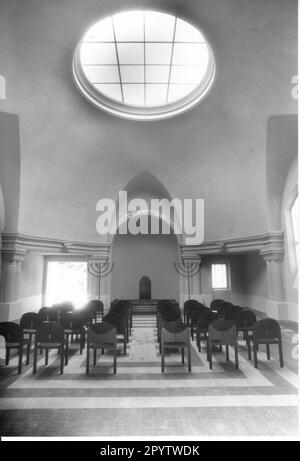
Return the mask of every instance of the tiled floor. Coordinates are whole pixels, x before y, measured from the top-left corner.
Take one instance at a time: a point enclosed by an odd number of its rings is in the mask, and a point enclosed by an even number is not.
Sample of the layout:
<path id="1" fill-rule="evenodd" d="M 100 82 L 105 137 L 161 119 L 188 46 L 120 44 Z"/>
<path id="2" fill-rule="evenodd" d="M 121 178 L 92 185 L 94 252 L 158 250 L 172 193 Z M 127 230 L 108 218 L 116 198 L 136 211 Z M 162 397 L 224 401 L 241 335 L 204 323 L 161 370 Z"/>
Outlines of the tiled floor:
<path id="1" fill-rule="evenodd" d="M 179 354 L 173 352 L 168 355 L 165 375 L 160 372 L 160 357 L 156 340 L 155 320 L 147 318 L 147 326 L 143 326 L 140 319 L 136 319 L 126 357 L 119 353 L 117 375 L 112 375 L 111 355 L 98 356 L 97 367 L 93 368 L 89 377 L 85 376 L 85 354 L 80 355 L 76 343 L 72 348 L 69 363 L 63 375 L 59 375 L 57 354 L 53 351 L 50 355 L 48 368 L 44 366 L 44 360 L 40 357 L 37 376 L 32 376 L 32 365 L 25 367 L 21 376 L 16 375 L 16 358 L 12 359 L 9 367 L 2 367 L 0 387 L 0 434 L 14 436 L 164 436 L 185 436 L 289 436 L 298 435 L 297 406 L 297 336 L 296 325 L 289 322 L 282 323 L 284 348 L 285 368 L 281 369 L 277 361 L 277 351 L 272 349 L 272 359 L 268 362 L 262 347 L 259 353 L 259 367 L 257 371 L 248 360 L 244 340 L 239 341 L 240 370 L 235 370 L 233 363 L 226 363 L 224 355 L 218 352 L 214 356 L 213 370 L 209 371 L 205 351 L 199 353 L 193 343 L 192 358 L 192 373 L 188 373 L 186 367 L 181 367 Z"/>

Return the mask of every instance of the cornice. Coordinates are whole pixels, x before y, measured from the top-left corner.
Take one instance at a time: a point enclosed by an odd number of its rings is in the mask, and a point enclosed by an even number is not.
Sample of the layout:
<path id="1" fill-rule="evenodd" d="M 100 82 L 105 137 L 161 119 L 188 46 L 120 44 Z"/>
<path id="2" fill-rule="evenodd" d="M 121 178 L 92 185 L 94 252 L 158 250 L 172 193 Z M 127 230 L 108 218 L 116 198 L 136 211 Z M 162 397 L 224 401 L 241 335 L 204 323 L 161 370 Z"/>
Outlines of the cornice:
<path id="1" fill-rule="evenodd" d="M 1 251 L 4 260 L 12 260 L 19 257 L 24 260 L 28 252 L 31 251 L 48 255 L 54 255 L 87 256 L 88 258 L 105 259 L 109 256 L 110 248 L 110 243 L 96 243 L 74 242 L 63 240 L 37 237 L 25 235 L 17 232 L 18 233 L 2 233 L 2 246 Z"/>
<path id="2" fill-rule="evenodd" d="M 284 254 L 283 232 L 279 231 L 274 231 L 269 233 L 259 235 L 240 238 L 221 240 L 209 242 L 205 242 L 200 245 L 181 245 L 181 252 L 183 260 L 194 260 L 210 255 L 244 254 L 256 252 L 260 253 L 262 256 L 275 254 L 280 255 Z"/>
<path id="3" fill-rule="evenodd" d="M 54 255 L 85 256 L 90 259 L 101 259 L 106 260 L 110 253 L 111 247 L 111 243 L 92 243 L 78 242 L 30 236 L 15 232 L 17 233 L 2 233 L 2 246 L 1 250 L 3 259 L 9 261 L 23 261 L 26 257 L 27 253 L 31 251 L 47 255 Z M 244 254 L 258 252 L 267 260 L 274 259 L 282 259 L 284 253 L 283 232 L 275 231 L 261 235 L 239 238 L 205 242 L 200 245 L 187 245 L 181 244 L 180 249 L 183 260 L 192 261 L 200 261 L 203 257 L 211 255 Z"/>

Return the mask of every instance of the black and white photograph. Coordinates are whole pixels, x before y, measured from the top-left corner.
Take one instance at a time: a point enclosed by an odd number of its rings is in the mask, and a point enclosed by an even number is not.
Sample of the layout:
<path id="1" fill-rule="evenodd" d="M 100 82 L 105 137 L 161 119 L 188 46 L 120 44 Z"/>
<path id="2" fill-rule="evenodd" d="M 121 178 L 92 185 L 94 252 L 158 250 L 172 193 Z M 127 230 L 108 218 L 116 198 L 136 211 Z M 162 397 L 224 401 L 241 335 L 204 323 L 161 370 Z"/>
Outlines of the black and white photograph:
<path id="1" fill-rule="evenodd" d="M 298 112 L 298 0 L 0 0 L 0 439 L 9 451 L 10 442 L 43 442 L 72 441 L 94 444 L 97 456 L 204 456 L 205 441 L 299 441 L 298 350 L 299 297 Z"/>

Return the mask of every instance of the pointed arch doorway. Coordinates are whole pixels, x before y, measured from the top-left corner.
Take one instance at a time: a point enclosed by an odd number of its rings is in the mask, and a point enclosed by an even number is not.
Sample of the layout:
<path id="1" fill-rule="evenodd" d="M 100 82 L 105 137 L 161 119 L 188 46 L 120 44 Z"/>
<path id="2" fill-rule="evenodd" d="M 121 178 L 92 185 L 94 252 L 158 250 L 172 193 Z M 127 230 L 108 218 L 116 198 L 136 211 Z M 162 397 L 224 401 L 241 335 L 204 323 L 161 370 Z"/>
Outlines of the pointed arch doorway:
<path id="1" fill-rule="evenodd" d="M 148 276 L 144 276 L 140 278 L 139 285 L 139 299 L 146 300 L 150 300 L 151 298 L 151 280 Z"/>

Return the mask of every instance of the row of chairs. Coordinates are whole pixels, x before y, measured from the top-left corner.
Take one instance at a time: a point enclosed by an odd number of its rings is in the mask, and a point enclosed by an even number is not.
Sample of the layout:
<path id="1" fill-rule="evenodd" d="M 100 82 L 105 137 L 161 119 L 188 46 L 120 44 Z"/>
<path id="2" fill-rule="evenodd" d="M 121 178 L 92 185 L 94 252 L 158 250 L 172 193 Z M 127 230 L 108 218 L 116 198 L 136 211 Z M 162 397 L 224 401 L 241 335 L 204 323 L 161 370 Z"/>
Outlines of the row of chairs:
<path id="1" fill-rule="evenodd" d="M 132 327 L 132 313 L 131 304 L 127 301 L 118 300 L 112 304 L 109 311 L 105 316 L 102 301 L 92 300 L 80 311 L 75 311 L 73 306 L 68 303 L 41 308 L 38 313 L 30 312 L 23 314 L 19 324 L 12 322 L 0 322 L 0 335 L 4 336 L 6 345 L 6 365 L 9 364 L 11 349 L 17 349 L 19 357 L 18 373 L 22 373 L 22 361 L 24 348 L 27 347 L 26 366 L 30 361 L 30 352 L 32 344 L 32 339 L 34 335 L 33 373 L 36 373 L 38 353 L 45 351 L 45 365 L 48 364 L 49 349 L 57 349 L 60 355 L 60 373 L 63 373 L 64 365 L 68 364 L 69 347 L 70 337 L 72 342 L 74 336 L 79 339 L 81 355 L 85 346 L 85 341 L 87 337 L 87 373 L 89 372 L 90 360 L 90 350 L 94 349 L 94 365 L 96 360 L 97 350 L 114 349 L 114 372 L 116 372 L 117 339 L 120 334 L 123 338 L 124 354 L 126 354 L 126 347 Z M 26 339 L 24 335 L 29 335 Z"/>
<path id="2" fill-rule="evenodd" d="M 218 336 L 217 331 L 222 331 L 223 341 L 226 348 L 226 355 L 228 360 L 228 345 L 226 346 L 227 341 L 234 347 L 237 358 L 238 336 L 240 332 L 242 332 L 248 348 L 248 357 L 251 361 L 251 343 L 253 343 L 254 360 L 254 364 L 257 369 L 257 353 L 259 344 L 266 344 L 267 358 L 270 359 L 270 345 L 274 344 L 278 345 L 280 366 L 283 367 L 283 357 L 281 333 L 280 327 L 277 321 L 273 319 L 265 319 L 258 321 L 254 313 L 248 309 L 247 310 L 220 299 L 218 300 L 213 300 L 209 308 L 195 300 L 186 301 L 184 308 L 186 322 L 190 325 L 192 338 L 194 338 L 194 333 L 196 333 L 196 337 L 198 349 L 201 353 L 201 340 L 208 344 L 207 351 L 208 360 L 210 357 L 210 350 L 219 342 L 222 349 L 221 339 Z M 209 336 L 217 338 L 214 344 L 209 345 Z M 217 330 L 212 333 L 213 328 Z M 226 341 L 223 337 L 226 336 Z"/>

